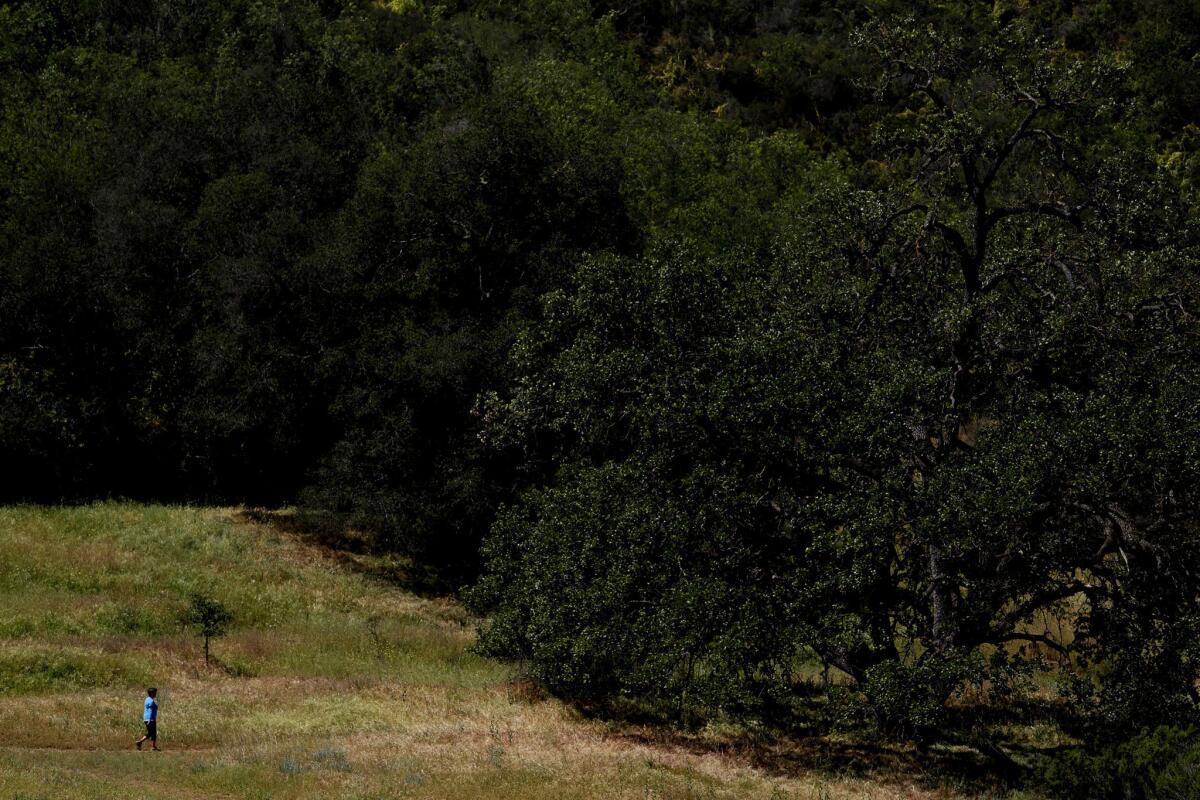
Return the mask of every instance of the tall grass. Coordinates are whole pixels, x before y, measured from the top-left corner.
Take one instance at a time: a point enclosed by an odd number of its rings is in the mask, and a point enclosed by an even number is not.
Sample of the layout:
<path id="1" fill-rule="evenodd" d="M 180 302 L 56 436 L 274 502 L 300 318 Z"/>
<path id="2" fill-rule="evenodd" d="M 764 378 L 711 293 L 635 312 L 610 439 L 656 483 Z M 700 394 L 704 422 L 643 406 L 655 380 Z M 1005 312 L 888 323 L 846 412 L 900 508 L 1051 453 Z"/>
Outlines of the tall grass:
<path id="1" fill-rule="evenodd" d="M 473 622 L 453 600 L 420 598 L 377 576 L 397 574 L 397 560 L 335 553 L 233 510 L 107 503 L 75 508 L 0 507 L 0 798 L 408 798 L 885 798 L 952 797 L 952 792 L 901 782 L 768 770 L 714 748 L 696 748 L 614 733 L 559 703 L 519 689 L 512 668 L 470 654 Z M 231 633 L 213 642 L 214 665 L 204 668 L 200 641 L 176 622 L 192 591 L 204 591 L 235 614 Z M 161 754 L 134 752 L 144 687 L 159 686 Z"/>

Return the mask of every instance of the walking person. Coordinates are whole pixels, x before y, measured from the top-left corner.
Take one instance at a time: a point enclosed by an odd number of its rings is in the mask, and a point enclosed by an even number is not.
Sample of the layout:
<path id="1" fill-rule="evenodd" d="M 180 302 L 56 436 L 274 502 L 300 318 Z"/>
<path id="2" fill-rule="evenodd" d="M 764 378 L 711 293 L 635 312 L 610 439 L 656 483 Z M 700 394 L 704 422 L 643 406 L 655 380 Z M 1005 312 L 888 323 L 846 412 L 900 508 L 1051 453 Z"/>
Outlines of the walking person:
<path id="1" fill-rule="evenodd" d="M 156 739 L 156 728 L 158 705 L 156 700 L 157 692 L 156 687 L 147 688 L 147 696 L 144 702 L 143 721 L 145 731 L 142 737 L 135 742 L 136 748 L 140 751 L 144 742 L 149 739 L 152 745 L 152 751 L 159 751 Z"/>

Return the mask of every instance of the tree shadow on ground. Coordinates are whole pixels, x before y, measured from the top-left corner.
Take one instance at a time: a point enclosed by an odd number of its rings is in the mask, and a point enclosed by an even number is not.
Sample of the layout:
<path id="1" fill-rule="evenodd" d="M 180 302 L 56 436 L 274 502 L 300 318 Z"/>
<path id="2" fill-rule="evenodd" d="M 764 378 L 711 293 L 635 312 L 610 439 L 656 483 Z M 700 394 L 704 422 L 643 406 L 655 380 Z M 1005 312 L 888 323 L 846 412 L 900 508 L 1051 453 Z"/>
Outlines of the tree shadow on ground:
<path id="1" fill-rule="evenodd" d="M 668 728 L 652 726 L 618 730 L 610 734 L 615 738 L 639 745 L 683 751 L 696 756 L 717 755 L 754 767 L 777 777 L 802 778 L 818 774 L 840 779 L 851 778 L 896 783 L 914 783 L 931 788 L 952 788 L 957 791 L 983 792 L 1020 785 L 1026 777 L 998 764 L 978 750 L 961 746 L 939 745 L 921 747 L 911 744 L 895 744 L 818 735 L 771 737 L 745 735 L 720 737 L 696 736 Z"/>
<path id="2" fill-rule="evenodd" d="M 378 534 L 357 524 L 349 516 L 330 512 L 299 510 L 275 510 L 260 508 L 250 508 L 236 511 L 233 518 L 239 521 L 265 526 L 295 537 L 306 543 L 320 548 L 340 564 L 356 572 L 387 583 L 423 598 L 435 598 L 455 594 L 458 588 L 456 579 L 437 567 L 380 545 Z"/>
<path id="3" fill-rule="evenodd" d="M 1054 703 L 1031 701 L 1010 709 L 991 709 L 985 724 L 977 707 L 956 709 L 952 717 L 961 725 L 949 725 L 938 740 L 924 743 L 890 741 L 861 728 L 833 734 L 818 707 L 793 708 L 791 715 L 758 725 L 712 725 L 697 717 L 685 726 L 659 710 L 637 705 L 619 706 L 603 703 L 572 703 L 583 716 L 606 723 L 611 737 L 635 744 L 682 751 L 698 756 L 720 755 L 780 777 L 797 778 L 820 775 L 907 784 L 983 795 L 1034 784 L 1043 758 L 1071 745 L 1008 742 L 1001 732 L 1005 724 L 1053 720 L 1057 709 Z"/>

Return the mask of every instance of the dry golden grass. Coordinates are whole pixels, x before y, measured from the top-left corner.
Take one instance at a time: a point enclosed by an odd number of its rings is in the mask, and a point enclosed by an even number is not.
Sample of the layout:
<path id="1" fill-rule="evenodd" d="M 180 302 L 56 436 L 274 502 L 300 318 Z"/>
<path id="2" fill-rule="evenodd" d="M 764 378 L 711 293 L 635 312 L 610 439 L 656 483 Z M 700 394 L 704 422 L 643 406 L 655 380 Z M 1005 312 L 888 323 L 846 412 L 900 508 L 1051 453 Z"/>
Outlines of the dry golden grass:
<path id="1" fill-rule="evenodd" d="M 588 719 L 515 678 L 512 669 L 468 653 L 474 625 L 456 602 L 415 596 L 376 576 L 398 569 L 352 552 L 331 552 L 280 526 L 256 522 L 234 510 L 105 505 L 73 509 L 0 508 L 0 798 L 597 798 L 793 798 L 875 800 L 961 797 L 949 788 L 922 785 L 915 753 L 884 753 L 901 767 L 893 778 L 853 777 L 855 748 L 824 740 L 748 748 L 715 731 L 684 737 L 660 730 L 620 727 Z M 172 622 L 188 591 L 206 590 L 234 610 L 239 625 L 213 647 L 220 664 L 205 669 L 197 641 Z M 143 687 L 148 681 L 160 686 L 162 754 L 134 752 Z M 862 754 L 878 765 L 881 753 Z"/>

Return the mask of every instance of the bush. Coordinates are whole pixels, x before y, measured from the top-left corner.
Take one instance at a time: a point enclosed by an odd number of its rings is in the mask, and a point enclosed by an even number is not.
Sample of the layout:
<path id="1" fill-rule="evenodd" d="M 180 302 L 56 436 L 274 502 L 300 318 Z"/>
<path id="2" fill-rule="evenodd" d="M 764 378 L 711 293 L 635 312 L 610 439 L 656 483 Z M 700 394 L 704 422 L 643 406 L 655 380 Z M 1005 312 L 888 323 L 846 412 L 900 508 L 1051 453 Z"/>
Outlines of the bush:
<path id="1" fill-rule="evenodd" d="M 190 598 L 190 605 L 181 615 L 181 622 L 185 625 L 194 627 L 204 640 L 204 655 L 205 665 L 208 666 L 210 658 L 210 639 L 224 636 L 233 620 L 233 615 L 222 603 L 201 593 L 193 593 Z"/>
<path id="2" fill-rule="evenodd" d="M 1159 800 L 1194 800 L 1200 793 L 1200 745 L 1193 745 L 1167 766 L 1157 778 L 1155 786 Z"/>
<path id="3" fill-rule="evenodd" d="M 884 662 L 868 671 L 868 677 L 864 688 L 870 706 L 881 732 L 906 738 L 922 738 L 926 733 L 939 727 L 944 715 L 943 703 L 945 694 L 937 690 L 924 674 L 927 670 L 902 664 L 898 662 Z"/>
<path id="4" fill-rule="evenodd" d="M 868 704 L 875 717 L 876 724 L 881 733 L 899 738 L 924 739 L 942 727 L 945 721 L 945 701 L 969 676 L 980 674 L 982 663 L 977 654 L 970 652 L 955 653 L 950 651 L 935 658 L 923 658 L 913 665 L 892 661 L 883 662 L 868 670 L 864 688 Z"/>
<path id="5" fill-rule="evenodd" d="M 1062 753 L 1048 762 L 1043 771 L 1043 778 L 1047 788 L 1055 795 L 1065 798 L 1091 798 L 1095 800 L 1194 800 L 1200 793 L 1200 736 L 1194 728 L 1161 726 L 1148 730 L 1122 743 L 1093 752 L 1078 748 Z"/>

